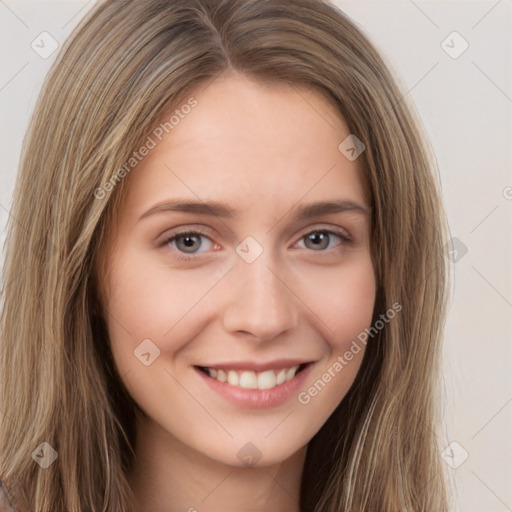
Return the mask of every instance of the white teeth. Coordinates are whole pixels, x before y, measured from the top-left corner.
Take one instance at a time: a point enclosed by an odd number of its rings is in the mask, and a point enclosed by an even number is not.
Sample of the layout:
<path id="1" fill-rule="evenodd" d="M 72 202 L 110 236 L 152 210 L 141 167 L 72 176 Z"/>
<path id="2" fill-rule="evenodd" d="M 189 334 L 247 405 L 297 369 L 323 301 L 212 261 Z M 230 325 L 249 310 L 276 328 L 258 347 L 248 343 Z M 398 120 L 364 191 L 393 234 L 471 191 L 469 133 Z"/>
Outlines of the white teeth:
<path id="1" fill-rule="evenodd" d="M 241 373 L 239 381 L 239 386 L 246 389 L 257 389 L 258 387 L 258 380 L 255 373 L 251 371 L 245 371 Z"/>
<path id="2" fill-rule="evenodd" d="M 235 371 L 230 370 L 227 374 L 227 382 L 231 385 L 237 386 L 239 383 L 239 376 L 237 372 Z"/>
<path id="3" fill-rule="evenodd" d="M 276 384 L 278 385 L 284 383 L 286 380 L 286 371 L 285 369 L 281 369 L 276 378 Z"/>
<path id="4" fill-rule="evenodd" d="M 269 370 L 261 372 L 247 371 L 238 372 L 233 370 L 226 371 L 221 369 L 215 369 L 205 368 L 209 376 L 221 382 L 234 386 L 238 386 L 245 389 L 261 389 L 259 390 L 271 389 L 281 384 L 294 378 L 299 367 L 298 365 L 290 368 L 286 368 L 279 370 Z"/>
<path id="5" fill-rule="evenodd" d="M 257 385 L 258 389 L 270 389 L 276 386 L 276 377 L 274 371 L 270 370 L 259 373 L 257 377 Z"/>
<path id="6" fill-rule="evenodd" d="M 298 366 L 293 366 L 293 367 L 287 370 L 286 373 L 286 380 L 289 380 L 294 377 L 295 374 L 298 368 Z"/>

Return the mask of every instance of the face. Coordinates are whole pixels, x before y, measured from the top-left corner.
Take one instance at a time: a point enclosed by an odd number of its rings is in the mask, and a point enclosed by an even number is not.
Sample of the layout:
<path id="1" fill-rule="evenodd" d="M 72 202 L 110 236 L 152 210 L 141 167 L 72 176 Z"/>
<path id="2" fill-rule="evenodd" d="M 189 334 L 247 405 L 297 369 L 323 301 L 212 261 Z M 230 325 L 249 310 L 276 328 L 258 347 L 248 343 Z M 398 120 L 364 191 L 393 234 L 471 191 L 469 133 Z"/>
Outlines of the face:
<path id="1" fill-rule="evenodd" d="M 221 77 L 193 95 L 198 104 L 159 142 L 128 176 L 127 191 L 103 257 L 109 277 L 100 283 L 102 310 L 106 319 L 115 363 L 130 394 L 147 416 L 140 421 L 164 434 L 170 445 L 234 466 L 271 464 L 287 459 L 306 446 L 347 393 L 356 376 L 364 354 L 364 344 L 353 342 L 371 323 L 375 294 L 375 279 L 370 253 L 370 223 L 358 160 L 350 161 L 337 147 L 351 133 L 332 104 L 316 91 L 282 85 L 263 85 L 237 75 Z"/>

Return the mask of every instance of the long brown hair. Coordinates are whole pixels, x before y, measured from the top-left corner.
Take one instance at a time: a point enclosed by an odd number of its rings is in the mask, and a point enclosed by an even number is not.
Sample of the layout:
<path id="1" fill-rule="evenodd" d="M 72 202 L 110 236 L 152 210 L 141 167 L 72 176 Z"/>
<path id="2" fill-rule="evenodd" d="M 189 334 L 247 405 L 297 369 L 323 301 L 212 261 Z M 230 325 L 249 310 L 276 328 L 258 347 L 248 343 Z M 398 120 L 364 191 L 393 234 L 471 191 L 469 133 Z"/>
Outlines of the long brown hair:
<path id="1" fill-rule="evenodd" d="M 134 461 L 134 414 L 137 406 L 126 391 L 112 359 L 105 324 L 98 309 L 97 281 L 102 272 L 98 257 L 130 177 L 111 182 L 165 113 L 176 107 L 193 91 L 231 70 L 261 82 L 279 82 L 314 88 L 329 98 L 367 149 L 360 155 L 364 182 L 372 208 L 371 252 L 378 284 L 374 321 L 398 302 L 402 312 L 368 341 L 365 357 L 354 384 L 330 418 L 309 443 L 301 490 L 301 510 L 319 512 L 447 512 L 449 497 L 439 450 L 440 398 L 440 350 L 448 290 L 446 261 L 443 247 L 448 235 L 432 153 L 414 110 L 381 56 L 356 25 L 331 3 L 314 0 L 106 0 L 94 7 L 70 36 L 47 76 L 26 136 L 10 214 L 3 277 L 0 356 L 1 411 L 0 474 L 23 489 L 30 511 L 100 512 L 132 512 L 133 495 L 125 477 Z M 35 463 L 31 454 L 45 441 L 59 456 L 47 469 Z"/>

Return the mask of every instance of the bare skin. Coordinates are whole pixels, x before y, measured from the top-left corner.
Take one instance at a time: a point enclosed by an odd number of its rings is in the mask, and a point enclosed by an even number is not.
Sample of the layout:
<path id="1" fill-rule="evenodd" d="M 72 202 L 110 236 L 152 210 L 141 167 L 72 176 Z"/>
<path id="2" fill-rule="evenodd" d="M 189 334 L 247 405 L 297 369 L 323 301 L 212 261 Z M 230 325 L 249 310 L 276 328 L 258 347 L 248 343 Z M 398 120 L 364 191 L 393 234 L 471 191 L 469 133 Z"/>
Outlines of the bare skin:
<path id="1" fill-rule="evenodd" d="M 127 388 L 146 415 L 137 419 L 137 461 L 130 479 L 139 511 L 180 512 L 298 512 L 300 483 L 308 444 L 351 387 L 364 356 L 364 347 L 348 359 L 341 370 L 333 371 L 336 361 L 348 351 L 357 335 L 370 326 L 376 291 L 370 252 L 370 216 L 356 209 L 321 214 L 296 220 L 296 208 L 316 202 L 346 200 L 367 209 L 359 164 L 346 158 L 337 147 L 351 133 L 331 103 L 317 92 L 296 87 L 263 85 L 238 75 L 226 75 L 193 94 L 199 104 L 147 155 L 128 178 L 130 182 L 104 257 L 109 272 L 100 289 L 115 362 Z M 289 363 L 292 359 L 311 363 L 305 380 L 294 393 L 276 406 L 255 409 L 235 404 L 213 390 L 196 366 L 213 366 L 228 362 Z M 166 211 L 144 215 L 159 202 L 181 198 L 200 203 L 217 201 L 238 212 L 237 216 L 223 217 L 194 212 Z M 133 353 L 145 339 L 151 355 L 158 346 L 159 354 L 148 367 Z M 250 264 L 235 250 L 250 236 L 249 254 L 261 253 Z M 325 384 L 320 391 L 307 391 L 321 379 Z M 173 238 L 179 230 L 200 233 Z"/>

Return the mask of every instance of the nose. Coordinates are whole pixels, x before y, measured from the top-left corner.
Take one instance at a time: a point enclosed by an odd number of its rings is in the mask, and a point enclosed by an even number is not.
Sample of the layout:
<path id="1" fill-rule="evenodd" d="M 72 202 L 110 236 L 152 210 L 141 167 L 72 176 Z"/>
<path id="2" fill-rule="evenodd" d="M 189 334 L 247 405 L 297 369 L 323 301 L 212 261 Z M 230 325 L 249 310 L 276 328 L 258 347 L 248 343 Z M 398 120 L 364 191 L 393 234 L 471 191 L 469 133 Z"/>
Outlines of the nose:
<path id="1" fill-rule="evenodd" d="M 223 292 L 227 295 L 224 304 L 223 320 L 226 331 L 233 333 L 248 333 L 260 340 L 267 340 L 275 338 L 281 334 L 296 327 L 298 321 L 297 298 L 287 283 L 283 269 L 277 265 L 275 261 L 266 256 L 265 250 L 254 262 L 248 263 L 240 258 L 230 273 L 229 279 Z"/>

